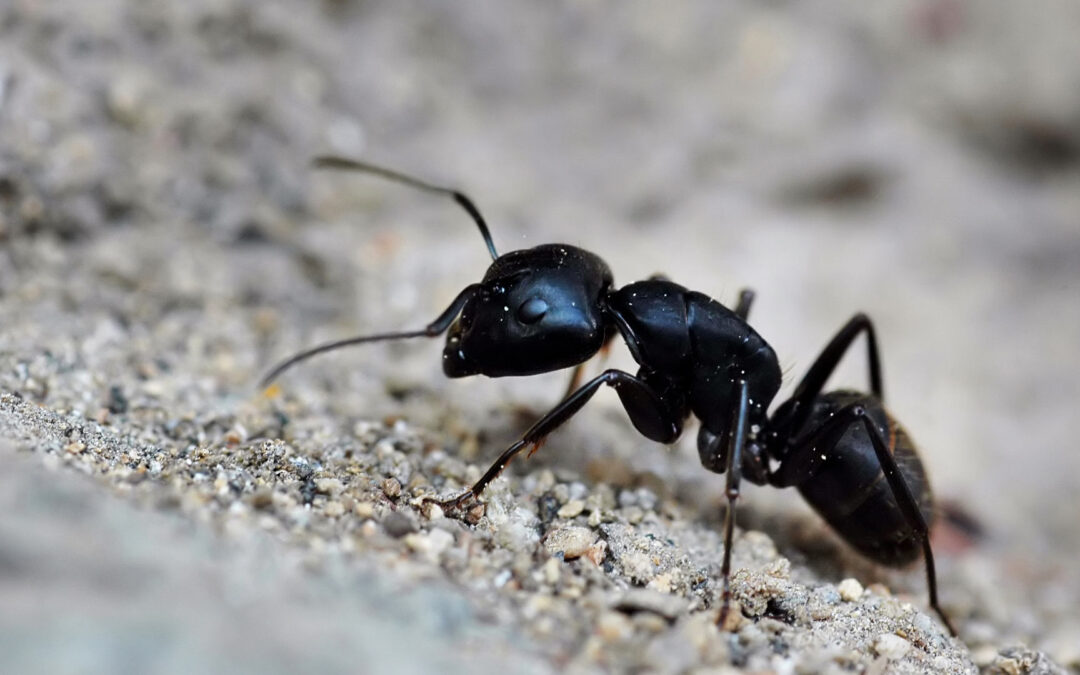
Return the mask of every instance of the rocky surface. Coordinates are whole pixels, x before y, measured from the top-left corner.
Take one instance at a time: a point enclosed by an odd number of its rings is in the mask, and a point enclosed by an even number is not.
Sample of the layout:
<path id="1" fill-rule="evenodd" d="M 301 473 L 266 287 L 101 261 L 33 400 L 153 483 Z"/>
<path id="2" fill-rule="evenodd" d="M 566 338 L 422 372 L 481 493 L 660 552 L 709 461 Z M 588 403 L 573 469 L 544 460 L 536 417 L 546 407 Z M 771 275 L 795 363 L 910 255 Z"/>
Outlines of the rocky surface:
<path id="1" fill-rule="evenodd" d="M 861 9 L 837 3 L 570 4 L 493 9 L 489 4 L 116 0 L 89 3 L 17 1 L 0 6 L 0 582 L 0 670 L 7 672 L 507 672 L 1073 672 L 1080 668 L 1080 580 L 1070 564 L 1080 549 L 1074 498 L 1080 459 L 1069 423 L 1080 395 L 1080 62 L 1074 51 L 1080 15 L 1065 6 L 1019 9 L 1008 3 L 887 2 Z M 325 151 L 361 156 L 466 187 L 490 219 L 499 250 L 564 240 L 601 253 L 623 283 L 660 271 L 729 303 L 743 285 L 759 292 L 751 321 L 780 353 L 789 387 L 836 328 L 858 309 L 876 318 L 890 406 L 919 442 L 944 514 L 935 536 L 943 604 L 961 633 L 951 639 L 927 610 L 922 570 L 882 571 L 847 551 L 792 492 L 747 488 L 739 514 L 732 584 L 739 611 L 717 628 L 723 480 L 701 469 L 690 437 L 667 451 L 635 435 L 613 396 L 602 394 L 537 454 L 491 485 L 484 509 L 450 515 L 422 500 L 457 492 L 562 392 L 566 374 L 511 380 L 445 381 L 431 342 L 373 346 L 315 360 L 259 393 L 257 379 L 280 356 L 324 339 L 427 324 L 487 263 L 479 236 L 453 205 L 367 178 L 311 172 L 308 158 Z M 836 378 L 865 387 L 857 357 Z M 630 363 L 620 347 L 609 363 Z"/>

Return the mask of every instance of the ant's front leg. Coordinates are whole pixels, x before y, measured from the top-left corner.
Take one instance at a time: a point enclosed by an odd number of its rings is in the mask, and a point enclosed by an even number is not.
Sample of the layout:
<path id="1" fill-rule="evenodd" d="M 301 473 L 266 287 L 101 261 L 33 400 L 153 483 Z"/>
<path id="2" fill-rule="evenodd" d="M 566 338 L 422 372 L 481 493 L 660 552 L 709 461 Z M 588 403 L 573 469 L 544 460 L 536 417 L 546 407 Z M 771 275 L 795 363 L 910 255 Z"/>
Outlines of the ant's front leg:
<path id="1" fill-rule="evenodd" d="M 739 380 L 739 404 L 735 411 L 731 425 L 730 444 L 727 457 L 726 478 L 726 494 L 728 505 L 724 521 L 724 550 L 722 566 L 722 604 L 717 623 L 721 627 L 725 625 L 730 608 L 731 595 L 730 584 L 731 555 L 733 542 L 735 519 L 735 505 L 740 493 L 741 470 L 742 454 L 746 439 L 749 408 L 748 384 L 746 380 Z"/>
<path id="2" fill-rule="evenodd" d="M 633 424 L 638 431 L 652 440 L 662 443 L 670 443 L 677 439 L 681 432 L 684 418 L 680 410 L 674 410 L 654 388 L 643 379 L 620 370 L 610 368 L 575 391 L 539 420 L 517 441 L 504 451 L 485 473 L 469 490 L 454 498 L 442 501 L 431 499 L 424 500 L 436 503 L 445 508 L 459 508 L 478 498 L 483 491 L 505 468 L 514 457 L 527 448 L 535 448 L 542 444 L 546 437 L 580 410 L 603 384 L 615 388 Z"/>

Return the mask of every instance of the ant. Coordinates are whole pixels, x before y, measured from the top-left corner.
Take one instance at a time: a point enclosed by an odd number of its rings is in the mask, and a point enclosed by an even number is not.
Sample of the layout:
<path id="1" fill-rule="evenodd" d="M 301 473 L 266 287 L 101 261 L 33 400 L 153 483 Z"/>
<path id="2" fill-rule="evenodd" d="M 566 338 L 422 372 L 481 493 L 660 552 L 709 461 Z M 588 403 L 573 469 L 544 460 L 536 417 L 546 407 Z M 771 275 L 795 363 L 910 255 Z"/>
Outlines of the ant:
<path id="1" fill-rule="evenodd" d="M 724 521 L 723 602 L 718 623 L 724 623 L 731 602 L 730 573 L 736 502 L 742 478 L 760 486 L 795 487 L 841 537 L 868 559 L 893 567 L 907 565 L 923 553 L 931 605 L 954 636 L 955 630 L 938 603 L 935 567 L 926 524 L 932 519 L 932 499 L 924 467 L 909 436 L 884 409 L 881 368 L 874 326 L 866 314 L 856 314 L 833 336 L 789 398 L 768 415 L 768 408 L 781 387 L 781 372 L 774 349 L 746 322 L 755 293 L 744 289 L 734 309 L 659 276 L 616 288 L 608 265 L 594 253 L 566 244 L 545 244 L 499 255 L 480 211 L 466 194 L 372 164 L 339 157 L 318 157 L 315 166 L 363 172 L 430 193 L 452 197 L 475 222 L 494 261 L 480 282 L 468 285 L 435 320 L 420 330 L 367 335 L 324 344 L 295 354 L 272 369 L 262 382 L 264 387 L 293 365 L 322 352 L 368 342 L 447 335 L 442 368 L 449 378 L 481 374 L 491 377 L 532 375 L 575 366 L 567 396 L 502 453 L 483 476 L 461 496 L 435 503 L 452 510 L 478 499 L 483 491 L 523 449 L 537 450 L 548 435 L 578 412 L 604 384 L 615 389 L 635 429 L 656 443 L 674 443 L 691 414 L 701 422 L 696 446 L 705 469 L 726 474 L 727 509 Z M 870 392 L 822 390 L 839 362 L 860 334 L 866 335 Z M 611 368 L 580 385 L 584 363 L 611 343 L 616 334 L 623 338 L 640 369 L 634 374 Z"/>

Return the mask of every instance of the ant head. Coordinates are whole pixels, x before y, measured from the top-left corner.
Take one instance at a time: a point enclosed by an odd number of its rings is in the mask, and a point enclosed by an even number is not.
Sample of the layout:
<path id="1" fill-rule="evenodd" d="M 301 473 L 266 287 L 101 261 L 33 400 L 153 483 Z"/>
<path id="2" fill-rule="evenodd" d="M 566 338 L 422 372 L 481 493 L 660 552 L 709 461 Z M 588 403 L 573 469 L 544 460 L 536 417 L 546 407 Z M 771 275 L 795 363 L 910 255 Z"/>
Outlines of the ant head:
<path id="1" fill-rule="evenodd" d="M 606 329 L 603 318 L 602 299 L 612 284 L 612 275 L 606 264 L 594 254 L 569 245 L 551 244 L 509 253 L 497 258 L 489 268 L 476 294 L 465 304 L 458 319 L 450 329 L 443 355 L 444 373 L 451 378 L 480 373 L 488 376 L 529 375 L 551 371 L 581 363 L 597 352 L 605 341 Z"/>

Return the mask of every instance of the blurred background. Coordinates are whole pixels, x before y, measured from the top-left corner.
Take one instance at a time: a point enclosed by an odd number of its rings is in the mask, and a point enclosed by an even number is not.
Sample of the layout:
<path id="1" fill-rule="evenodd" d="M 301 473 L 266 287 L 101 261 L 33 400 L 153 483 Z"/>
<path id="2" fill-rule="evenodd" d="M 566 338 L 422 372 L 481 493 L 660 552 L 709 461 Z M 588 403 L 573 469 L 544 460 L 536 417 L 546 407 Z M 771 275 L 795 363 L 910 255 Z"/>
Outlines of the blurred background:
<path id="1" fill-rule="evenodd" d="M 452 204 L 363 177 L 311 171 L 308 158 L 326 151 L 363 158 L 467 190 L 488 218 L 500 252 L 558 240 L 604 256 L 620 285 L 660 272 L 729 304 L 745 286 L 758 291 L 750 322 L 778 351 L 788 391 L 833 333 L 857 310 L 872 315 L 882 345 L 887 403 L 919 444 L 937 495 L 973 517 L 986 531 L 975 552 L 942 553 L 943 594 L 962 576 L 990 588 L 1001 604 L 967 641 L 1021 641 L 1080 664 L 1078 475 L 1076 416 L 1080 390 L 1080 8 L 1070 3 L 965 2 L 958 0 L 843 2 L 544 3 L 191 0 L 6 0 L 0 13 L 0 386 L 56 410 L 94 411 L 108 402 L 108 382 L 174 348 L 200 386 L 155 395 L 187 410 L 248 397 L 257 373 L 289 350 L 346 334 L 423 326 L 490 262 L 475 228 Z M 489 412 L 506 400 L 540 411 L 559 397 L 565 374 L 518 380 L 443 381 L 435 344 L 409 345 L 344 353 L 310 363 L 310 378 L 333 382 L 337 406 L 374 417 L 400 413 L 437 435 L 450 416 L 499 440 L 519 428 Z M 721 481 L 698 466 L 692 433 L 670 453 L 633 435 L 614 397 L 604 394 L 535 460 L 585 472 L 616 456 L 706 514 L 718 509 Z M 822 532 L 794 492 L 749 488 L 744 502 L 750 525 L 782 519 Z M 862 388 L 866 376 L 859 348 L 834 381 Z M 173 343 L 153 338 L 169 325 L 186 326 Z M 420 392 L 403 404 L 386 391 Z M 620 346 L 611 362 L 630 363 Z M 486 443 L 477 462 L 495 454 Z"/>

